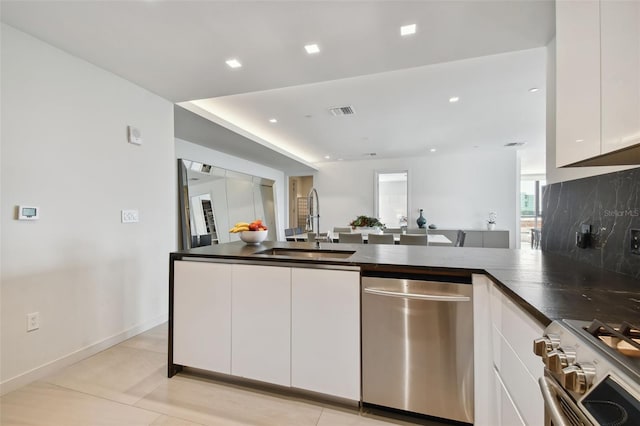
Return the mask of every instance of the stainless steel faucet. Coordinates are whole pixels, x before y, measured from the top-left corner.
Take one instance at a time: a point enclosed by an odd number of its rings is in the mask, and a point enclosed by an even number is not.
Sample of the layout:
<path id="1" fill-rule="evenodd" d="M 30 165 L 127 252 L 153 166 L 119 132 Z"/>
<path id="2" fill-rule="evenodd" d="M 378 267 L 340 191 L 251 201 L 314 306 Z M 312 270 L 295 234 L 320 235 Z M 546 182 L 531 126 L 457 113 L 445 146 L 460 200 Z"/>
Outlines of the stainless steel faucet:
<path id="1" fill-rule="evenodd" d="M 309 212 L 308 219 L 310 227 L 310 232 L 320 233 L 319 218 L 319 201 L 318 194 L 315 188 L 312 188 L 308 195 L 308 206 Z"/>

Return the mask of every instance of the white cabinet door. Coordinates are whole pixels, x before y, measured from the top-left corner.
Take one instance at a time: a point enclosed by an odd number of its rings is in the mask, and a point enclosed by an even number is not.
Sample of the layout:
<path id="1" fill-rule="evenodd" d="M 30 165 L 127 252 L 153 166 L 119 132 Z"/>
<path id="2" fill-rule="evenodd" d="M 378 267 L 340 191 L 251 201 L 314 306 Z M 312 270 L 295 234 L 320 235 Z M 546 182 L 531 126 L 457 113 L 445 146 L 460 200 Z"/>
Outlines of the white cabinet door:
<path id="1" fill-rule="evenodd" d="M 174 261 L 173 363 L 227 374 L 231 373 L 231 265 L 205 262 L 183 261 Z"/>
<path id="2" fill-rule="evenodd" d="M 517 409 L 498 373 L 494 370 L 494 374 L 498 404 L 498 421 L 495 423 L 491 423 L 492 425 L 507 426 L 527 426 Z M 539 423 L 537 424 L 530 424 L 529 426 L 543 425 L 545 423 Z"/>
<path id="3" fill-rule="evenodd" d="M 640 143 L 640 1 L 602 1 L 600 11 L 601 29 L 602 127 L 602 152 L 605 153 L 617 150 L 631 145 Z"/>
<path id="4" fill-rule="evenodd" d="M 494 231 L 483 231 L 483 248 L 509 248 L 509 231 L 496 230 Z"/>
<path id="5" fill-rule="evenodd" d="M 543 335 L 543 327 L 484 275 L 473 275 L 474 293 L 474 355 L 475 365 L 480 369 L 475 372 L 476 418 L 477 424 L 499 424 L 507 426 L 519 424 L 535 425 L 543 424 L 544 410 L 542 397 L 537 382 L 543 371 L 542 362 L 532 352 L 533 340 Z"/>
<path id="6" fill-rule="evenodd" d="M 360 400 L 360 280 L 358 271 L 345 271 L 292 268 L 292 312 L 291 385 L 295 387 L 354 400 Z"/>
<path id="7" fill-rule="evenodd" d="M 600 121 L 600 20 L 598 0 L 582 0 L 580 1 L 556 1 L 556 163 L 558 167 L 600 155 Z"/>
<path id="8" fill-rule="evenodd" d="M 493 347 L 492 342 L 493 336 L 490 299 L 491 295 L 492 282 L 484 275 L 474 275 L 472 279 L 473 289 L 473 316 L 474 338 L 474 425 L 497 425 L 499 416 L 499 394 L 496 390 L 492 353 Z"/>
<path id="9" fill-rule="evenodd" d="M 233 264 L 232 269 L 232 356 L 231 371 L 233 375 L 285 386 L 291 386 L 290 374 L 291 294 L 291 268 Z"/>

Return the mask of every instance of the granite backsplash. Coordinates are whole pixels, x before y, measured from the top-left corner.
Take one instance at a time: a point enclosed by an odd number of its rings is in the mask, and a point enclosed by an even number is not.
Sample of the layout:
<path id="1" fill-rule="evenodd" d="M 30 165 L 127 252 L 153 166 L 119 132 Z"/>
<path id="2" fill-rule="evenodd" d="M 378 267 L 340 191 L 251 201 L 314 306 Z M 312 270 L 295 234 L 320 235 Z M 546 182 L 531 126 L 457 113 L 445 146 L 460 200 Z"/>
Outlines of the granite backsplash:
<path id="1" fill-rule="evenodd" d="M 629 170 L 547 185 L 543 188 L 542 205 L 543 224 L 541 242 L 542 250 L 559 254 L 608 270 L 632 276 L 640 280 L 640 255 L 631 253 L 631 229 L 640 230 L 640 167 Z M 591 225 L 591 245 L 587 248 L 577 248 L 576 243 L 576 234 L 583 224 Z"/>

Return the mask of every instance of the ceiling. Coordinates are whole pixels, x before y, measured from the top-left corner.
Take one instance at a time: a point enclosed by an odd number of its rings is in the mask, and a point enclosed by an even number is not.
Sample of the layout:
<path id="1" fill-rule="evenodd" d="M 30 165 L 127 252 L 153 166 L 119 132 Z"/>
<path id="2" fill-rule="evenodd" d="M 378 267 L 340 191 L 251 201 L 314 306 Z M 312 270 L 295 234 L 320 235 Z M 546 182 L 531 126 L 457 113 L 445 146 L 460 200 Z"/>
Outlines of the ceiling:
<path id="1" fill-rule="evenodd" d="M 2 21 L 135 83 L 174 102 L 209 99 L 183 105 L 305 167 L 336 159 L 362 158 L 364 152 L 376 152 L 377 158 L 410 155 L 426 155 L 460 149 L 494 149 L 509 142 L 525 141 L 523 170 L 540 171 L 526 165 L 526 156 L 544 158 L 544 54 L 542 49 L 553 37 L 555 25 L 553 0 L 457 1 L 113 1 L 1 1 Z M 331 118 L 325 108 L 353 104 L 356 115 Z M 399 26 L 416 22 L 418 33 L 407 37 L 399 36 Z M 322 52 L 314 56 L 306 55 L 302 45 L 317 42 Z M 233 57 L 242 61 L 242 68 L 230 69 L 224 62 Z M 265 118 L 278 118 L 276 125 L 265 126 Z M 457 104 L 447 102 L 450 96 L 460 96 Z M 533 86 L 543 90 L 533 94 L 526 91 Z M 437 153 L 427 152 L 433 146 Z"/>

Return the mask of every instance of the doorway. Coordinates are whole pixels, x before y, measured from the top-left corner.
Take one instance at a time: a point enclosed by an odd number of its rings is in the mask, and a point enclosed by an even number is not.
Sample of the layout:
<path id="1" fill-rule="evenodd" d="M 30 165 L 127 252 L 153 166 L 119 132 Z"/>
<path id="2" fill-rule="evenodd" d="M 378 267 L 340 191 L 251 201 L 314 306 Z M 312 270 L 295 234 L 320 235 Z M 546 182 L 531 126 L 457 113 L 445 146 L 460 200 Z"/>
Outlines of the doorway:
<path id="1" fill-rule="evenodd" d="M 291 176 L 289 180 L 289 228 L 299 228 L 307 229 L 308 210 L 307 199 L 309 193 L 313 187 L 313 176 Z"/>

